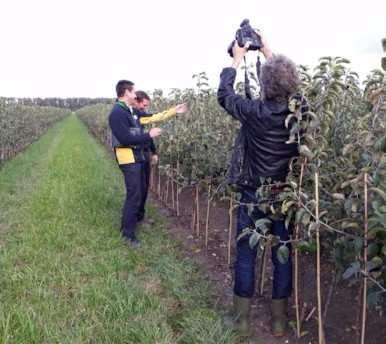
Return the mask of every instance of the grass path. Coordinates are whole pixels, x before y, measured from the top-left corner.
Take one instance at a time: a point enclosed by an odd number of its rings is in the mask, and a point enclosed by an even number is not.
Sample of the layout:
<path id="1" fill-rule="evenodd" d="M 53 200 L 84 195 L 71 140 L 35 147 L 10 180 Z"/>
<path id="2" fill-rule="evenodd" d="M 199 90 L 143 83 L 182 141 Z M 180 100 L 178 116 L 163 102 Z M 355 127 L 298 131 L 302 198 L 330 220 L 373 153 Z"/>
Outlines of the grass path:
<path id="1" fill-rule="evenodd" d="M 0 172 L 0 343 L 190 343 L 234 343 L 238 340 L 223 327 L 218 314 L 209 306 L 210 292 L 196 267 L 178 255 L 178 247 L 168 236 L 161 218 L 150 208 L 150 213 L 157 223 L 153 228 L 141 232 L 142 248 L 135 251 L 123 245 L 118 232 L 123 194 L 123 181 L 114 161 L 106 152 L 89 134 L 81 122 L 73 115 L 59 123 L 25 151 L 4 166 Z"/>

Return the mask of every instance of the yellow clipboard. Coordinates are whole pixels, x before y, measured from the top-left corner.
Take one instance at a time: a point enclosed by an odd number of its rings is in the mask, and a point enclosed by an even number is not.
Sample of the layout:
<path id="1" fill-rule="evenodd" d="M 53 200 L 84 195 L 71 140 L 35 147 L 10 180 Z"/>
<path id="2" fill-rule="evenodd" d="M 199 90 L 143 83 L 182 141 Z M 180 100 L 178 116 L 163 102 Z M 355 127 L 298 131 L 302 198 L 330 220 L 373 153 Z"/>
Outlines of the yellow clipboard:
<path id="1" fill-rule="evenodd" d="M 134 163 L 135 161 L 133 151 L 131 148 L 122 148 L 117 147 L 115 150 L 116 157 L 119 165 L 123 164 L 127 164 Z"/>

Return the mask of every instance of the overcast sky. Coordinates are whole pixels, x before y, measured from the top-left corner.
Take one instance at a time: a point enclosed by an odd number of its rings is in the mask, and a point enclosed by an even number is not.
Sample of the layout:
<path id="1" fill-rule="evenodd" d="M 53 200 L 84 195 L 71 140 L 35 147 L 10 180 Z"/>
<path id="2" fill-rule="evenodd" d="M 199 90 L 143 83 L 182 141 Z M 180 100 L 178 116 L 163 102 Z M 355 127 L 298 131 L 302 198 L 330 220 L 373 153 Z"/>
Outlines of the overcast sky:
<path id="1" fill-rule="evenodd" d="M 386 0 L 353 1 L 343 0 L 304 1 L 300 0 L 282 1 L 224 0 L 220 1 L 200 0 L 179 1 L 163 0 L 93 0 L 0 0 L 0 96 L 59 97 L 83 96 L 92 97 L 113 97 L 116 80 L 127 79 L 134 81 L 137 88 L 148 90 L 193 87 L 192 74 L 206 70 L 212 87 L 216 87 L 221 69 L 230 64 L 226 49 L 242 19 L 248 16 L 253 26 L 261 29 L 274 52 L 286 54 L 297 63 L 315 66 L 319 57 L 330 55 L 348 57 L 352 62 L 352 67 L 363 79 L 373 68 L 379 68 L 382 54 L 381 39 L 386 36 Z"/>

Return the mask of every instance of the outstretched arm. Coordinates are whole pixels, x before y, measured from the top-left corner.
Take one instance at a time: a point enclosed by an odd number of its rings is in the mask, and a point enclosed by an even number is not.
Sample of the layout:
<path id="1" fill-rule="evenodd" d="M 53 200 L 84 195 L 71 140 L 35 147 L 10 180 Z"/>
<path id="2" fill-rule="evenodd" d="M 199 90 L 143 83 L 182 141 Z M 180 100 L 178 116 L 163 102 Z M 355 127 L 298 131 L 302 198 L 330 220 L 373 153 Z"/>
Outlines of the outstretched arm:
<path id="1" fill-rule="evenodd" d="M 175 116 L 177 114 L 184 113 L 187 111 L 187 107 L 185 103 L 176 106 L 165 111 L 148 116 L 145 116 L 140 118 L 140 122 L 142 125 L 151 124 L 164 121 Z"/>

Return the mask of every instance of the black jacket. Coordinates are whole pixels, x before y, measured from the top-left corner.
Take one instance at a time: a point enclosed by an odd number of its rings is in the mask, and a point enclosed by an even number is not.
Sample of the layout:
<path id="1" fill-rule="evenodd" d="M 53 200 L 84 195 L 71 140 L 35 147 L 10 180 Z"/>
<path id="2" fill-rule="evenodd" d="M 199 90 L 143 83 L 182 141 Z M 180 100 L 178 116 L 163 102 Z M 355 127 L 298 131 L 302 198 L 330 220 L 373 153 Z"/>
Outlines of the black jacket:
<path id="1" fill-rule="evenodd" d="M 119 147 L 121 148 L 125 147 L 132 149 L 134 154 L 135 162 L 142 162 L 146 160 L 144 153 L 144 148 L 145 144 L 150 143 L 151 139 L 149 133 L 145 133 L 137 115 L 133 114 L 131 110 L 124 103 L 117 101 L 110 112 L 109 119 L 109 124 L 112 131 L 112 144 L 114 149 Z"/>
<path id="2" fill-rule="evenodd" d="M 289 130 L 285 126 L 285 120 L 289 112 L 287 105 L 278 104 L 271 101 L 261 101 L 260 99 L 248 100 L 236 94 L 233 87 L 237 71 L 233 68 L 226 68 L 222 70 L 218 94 L 218 102 L 230 115 L 241 122 L 244 146 L 244 156 L 242 168 L 241 177 L 238 184 L 254 187 L 259 186 L 259 177 L 270 177 L 276 180 L 282 180 L 288 173 L 290 159 L 298 155 L 298 149 L 297 144 L 288 144 L 284 143 L 289 139 Z"/>
<path id="3" fill-rule="evenodd" d="M 146 154 L 148 155 L 150 151 L 153 154 L 157 154 L 156 148 L 153 138 L 152 140 L 152 137 L 150 141 L 145 143 L 144 147 L 145 153 Z M 153 115 L 152 113 L 148 113 L 145 111 L 140 110 L 138 109 L 134 109 L 134 114 L 138 116 L 139 118 L 142 117 L 148 117 Z M 144 128 L 144 126 L 141 127 Z"/>

